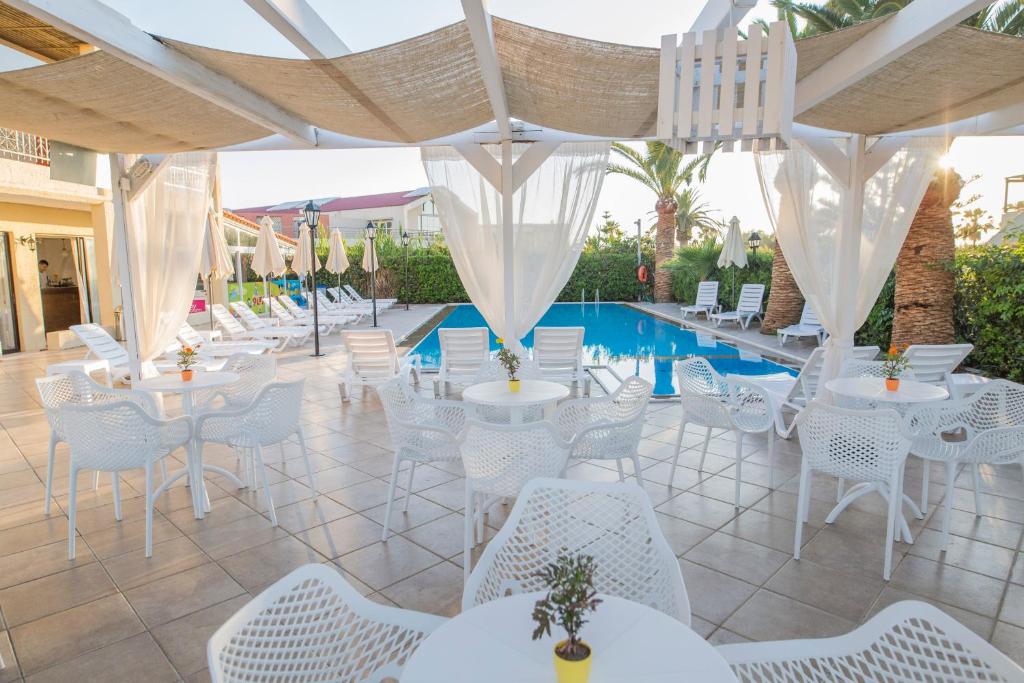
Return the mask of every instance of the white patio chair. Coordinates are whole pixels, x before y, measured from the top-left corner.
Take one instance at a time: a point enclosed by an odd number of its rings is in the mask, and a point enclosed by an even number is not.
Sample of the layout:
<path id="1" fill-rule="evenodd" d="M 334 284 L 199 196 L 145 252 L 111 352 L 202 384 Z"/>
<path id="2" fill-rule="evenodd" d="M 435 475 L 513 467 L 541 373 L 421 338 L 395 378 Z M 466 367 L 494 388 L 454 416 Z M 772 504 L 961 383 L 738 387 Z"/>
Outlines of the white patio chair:
<path id="1" fill-rule="evenodd" d="M 277 301 L 294 317 L 298 320 L 303 320 L 311 323 L 313 319 L 313 315 L 311 310 L 304 309 L 297 304 L 291 297 L 285 294 L 282 294 L 277 297 Z M 358 322 L 358 315 L 340 314 L 325 310 L 318 310 L 317 316 L 321 323 L 327 322 L 336 325 L 346 325 Z"/>
<path id="2" fill-rule="evenodd" d="M 223 410 L 201 414 L 196 420 L 195 431 L 201 461 L 202 446 L 206 443 L 219 443 L 241 449 L 245 456 L 246 482 L 253 487 L 258 474 L 263 489 L 272 526 L 277 526 L 277 518 L 263 459 L 263 447 L 281 443 L 295 434 L 303 457 L 309 485 L 312 491 L 316 492 L 313 469 L 299 420 L 302 401 L 304 379 L 291 382 L 275 382 L 268 384 L 261 389 L 252 402 L 242 408 Z"/>
<path id="3" fill-rule="evenodd" d="M 312 318 L 300 317 L 295 316 L 288 310 L 276 299 L 271 297 L 267 300 L 269 303 L 272 315 L 278 320 L 281 325 L 293 327 L 302 327 L 311 328 L 315 323 Z M 325 336 L 333 332 L 337 324 L 330 317 L 325 316 L 324 318 L 320 318 L 319 329 L 320 334 Z"/>
<path id="4" fill-rule="evenodd" d="M 159 417 L 160 410 L 151 394 L 108 387 L 97 383 L 84 373 L 74 371 L 67 374 L 49 376 L 36 379 L 36 385 L 50 428 L 45 492 L 44 513 L 50 515 L 52 496 L 52 480 L 55 461 L 56 447 L 60 442 L 69 443 L 61 417 L 61 407 L 71 404 L 98 404 L 128 401 L 136 403 L 152 416 Z M 118 475 L 115 471 L 112 476 L 116 520 L 121 518 Z M 94 472 L 93 489 L 98 489 L 99 469 Z M 166 468 L 162 472 L 166 479 Z"/>
<path id="5" fill-rule="evenodd" d="M 562 439 L 554 425 L 545 421 L 511 425 L 501 425 L 469 419 L 460 438 L 460 451 L 465 473 L 464 542 L 464 580 L 468 580 L 471 567 L 471 551 L 474 544 L 474 525 L 481 540 L 483 536 L 483 519 L 489 507 L 503 498 L 515 498 L 529 480 L 539 477 L 560 478 L 566 467 L 570 445 Z"/>
<path id="6" fill-rule="evenodd" d="M 574 399 L 565 402 L 558 407 L 552 420 L 565 440 L 572 443 L 569 460 L 616 460 L 620 481 L 624 481 L 622 459 L 631 459 L 638 485 L 643 483 L 638 451 L 647 406 L 653 391 L 652 385 L 636 376 L 630 376 L 623 381 L 613 394 L 604 397 Z"/>
<path id="7" fill-rule="evenodd" d="M 781 345 L 785 345 L 789 337 L 804 337 L 809 336 L 814 337 L 818 344 L 822 343 L 825 332 L 823 327 L 819 321 L 809 302 L 805 302 L 802 312 L 800 320 L 797 324 L 777 329 L 777 335 Z"/>
<path id="8" fill-rule="evenodd" d="M 585 331 L 585 327 L 534 327 L 533 360 L 540 368 L 543 379 L 564 384 L 570 383 L 577 386 L 583 386 L 583 396 L 590 396 L 590 377 L 583 364 L 583 344 Z"/>
<path id="9" fill-rule="evenodd" d="M 943 683 L 1021 683 L 1024 679 L 1024 670 L 978 635 L 932 605 L 918 601 L 901 601 L 889 606 L 850 633 L 829 638 L 725 644 L 717 647 L 718 652 L 726 659 L 740 683 L 841 683 L 857 681 Z"/>
<path id="10" fill-rule="evenodd" d="M 974 349 L 973 344 L 958 344 L 936 345 L 913 344 L 907 347 L 902 354 L 908 359 L 908 364 L 913 368 L 918 381 L 939 385 L 947 388 L 952 399 L 961 398 L 984 388 L 989 380 L 982 376 L 969 373 L 954 373 L 956 369 Z"/>
<path id="11" fill-rule="evenodd" d="M 932 461 L 945 463 L 946 486 L 943 528 L 943 549 L 948 546 L 949 530 L 954 484 L 959 466 L 969 467 L 972 471 L 975 499 L 975 515 L 982 515 L 980 464 L 1000 465 L 1017 462 L 1024 465 L 1024 386 L 1005 380 L 993 380 L 983 389 L 965 398 L 915 405 L 908 409 L 906 416 L 908 429 L 912 436 L 911 452 L 924 460 L 921 510 L 926 513 L 929 481 L 928 465 Z"/>
<path id="12" fill-rule="evenodd" d="M 237 354 L 226 358 L 222 371 L 236 373 L 240 378 L 230 384 L 212 389 L 196 392 L 192 400 L 198 412 L 209 412 L 218 408 L 237 409 L 249 405 L 266 385 L 274 381 L 277 371 L 277 362 L 275 357 L 267 355 L 253 356 L 249 354 Z"/>
<path id="13" fill-rule="evenodd" d="M 466 419 L 466 409 L 461 402 L 427 398 L 418 394 L 401 378 L 396 378 L 379 385 L 377 389 L 386 415 L 394 453 L 394 459 L 385 514 L 382 540 L 386 542 L 390 529 L 390 521 L 400 467 L 403 462 L 408 461 L 409 469 L 407 483 L 405 487 L 403 511 L 407 511 L 417 464 L 436 462 L 460 461 L 458 437 L 464 427 Z"/>
<path id="14" fill-rule="evenodd" d="M 641 488 L 632 484 L 542 479 L 532 479 L 522 490 L 506 522 L 487 546 L 464 588 L 462 610 L 514 594 L 546 590 L 538 571 L 556 560 L 559 554 L 586 554 L 594 557 L 596 569 L 593 581 L 598 592 L 630 600 L 660 611 L 688 625 L 691 620 L 689 599 L 678 562 L 661 531 L 649 498 Z"/>
<path id="15" fill-rule="evenodd" d="M 735 507 L 740 508 L 744 437 L 749 434 L 763 434 L 767 436 L 768 444 L 770 478 L 769 487 L 775 489 L 774 467 L 775 463 L 776 412 L 768 392 L 755 384 L 733 377 L 727 380 L 717 373 L 705 358 L 693 358 L 674 363 L 680 393 L 682 416 L 669 482 L 674 480 L 686 425 L 692 423 L 705 427 L 706 431 L 698 471 L 702 472 L 712 432 L 714 428 L 729 429 L 736 437 L 735 456 Z"/>
<path id="16" fill-rule="evenodd" d="M 755 317 L 762 319 L 762 307 L 765 285 L 748 283 L 742 286 L 740 295 L 736 310 L 710 314 L 710 319 L 715 322 L 716 328 L 726 321 L 737 322 L 744 330 L 748 327 L 751 321 Z"/>
<path id="17" fill-rule="evenodd" d="M 717 300 L 719 284 L 717 281 L 702 281 L 698 284 L 698 288 L 694 304 L 680 306 L 680 315 L 685 320 L 690 313 L 695 317 L 699 313 L 703 313 L 707 319 L 720 307 Z"/>
<path id="18" fill-rule="evenodd" d="M 204 353 L 214 357 L 221 357 L 234 355 L 240 353 L 259 354 L 272 350 L 276 345 L 272 342 L 263 340 L 243 341 L 222 341 L 212 340 L 195 329 L 188 323 L 184 322 L 178 332 L 177 339 L 184 345 L 201 348 Z M 216 332 L 211 330 L 211 334 Z"/>
<path id="19" fill-rule="evenodd" d="M 230 304 L 232 310 L 237 314 L 244 325 L 251 331 L 261 331 L 268 336 L 286 339 L 288 344 L 300 346 L 306 342 L 313 333 L 312 327 L 298 326 L 287 326 L 273 325 L 265 319 L 258 316 L 243 302 L 238 301 Z"/>
<path id="20" fill-rule="evenodd" d="M 61 408 L 61 420 L 70 448 L 68 523 L 68 559 L 75 559 L 77 484 L 78 473 L 82 470 L 95 470 L 113 473 L 115 484 L 115 501 L 118 500 L 116 486 L 118 473 L 125 470 L 142 468 L 145 472 L 145 557 L 152 557 L 153 508 L 155 499 L 165 491 L 166 483 L 153 490 L 153 466 L 179 447 L 186 447 L 192 437 L 192 420 L 186 416 L 166 420 L 151 416 L 135 399 L 96 403 L 65 403 Z M 116 517 L 120 520 L 120 511 L 116 510 Z"/>
<path id="21" fill-rule="evenodd" d="M 841 479 L 861 482 L 865 486 L 852 488 L 826 518 L 830 524 L 846 506 L 861 495 L 870 491 L 877 491 L 888 502 L 885 555 L 882 577 L 889 581 L 892 563 L 892 546 L 901 530 L 902 474 L 911 443 L 903 430 L 903 418 L 893 409 L 873 410 L 846 409 L 815 400 L 810 402 L 795 420 L 802 449 L 801 469 L 794 543 L 794 559 L 800 558 L 803 523 L 807 521 L 808 515 L 812 471 L 818 471 Z"/>
<path id="22" fill-rule="evenodd" d="M 355 303 L 372 304 L 372 299 L 365 298 L 350 284 L 343 285 L 344 289 Z M 377 297 L 378 304 L 382 303 L 390 307 L 397 303 L 397 298 L 387 298 Z"/>
<path id="23" fill-rule="evenodd" d="M 438 329 L 438 334 L 441 357 L 439 371 L 434 380 L 434 393 L 437 398 L 447 393 L 449 384 L 474 380 L 481 367 L 490 362 L 489 329 L 484 327 Z"/>
<path id="24" fill-rule="evenodd" d="M 369 384 L 374 385 L 397 377 L 404 371 L 411 372 L 417 385 L 421 374 L 420 355 L 414 354 L 398 355 L 392 332 L 388 329 L 373 329 L 371 330 L 346 330 L 341 333 L 342 341 L 347 350 L 347 363 L 339 378 L 339 390 L 343 401 L 349 401 L 352 386 L 358 384 L 362 386 Z"/>
<path id="25" fill-rule="evenodd" d="M 230 340 L 241 340 L 248 341 L 255 340 L 262 341 L 275 340 L 271 351 L 281 351 L 290 343 L 291 338 L 274 332 L 273 328 L 261 329 L 246 329 L 222 304 L 213 304 L 211 310 L 215 320 L 225 336 Z"/>
<path id="26" fill-rule="evenodd" d="M 207 647 L 209 673 L 213 683 L 293 683 L 321 681 L 372 682 L 398 680 L 409 658 L 421 642 L 446 620 L 442 617 L 380 605 L 362 596 L 332 567 L 321 564 L 307 564 L 293 571 L 273 584 L 239 610 L 212 635 Z"/>

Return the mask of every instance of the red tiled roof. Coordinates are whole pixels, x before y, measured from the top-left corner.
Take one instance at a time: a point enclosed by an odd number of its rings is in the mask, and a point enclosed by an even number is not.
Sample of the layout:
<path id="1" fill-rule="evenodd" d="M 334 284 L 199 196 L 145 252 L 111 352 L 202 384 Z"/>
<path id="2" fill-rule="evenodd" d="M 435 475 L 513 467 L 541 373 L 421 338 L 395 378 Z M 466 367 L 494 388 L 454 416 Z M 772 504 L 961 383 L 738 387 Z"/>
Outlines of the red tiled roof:
<path id="1" fill-rule="evenodd" d="M 230 210 L 224 209 L 223 211 L 224 217 L 237 223 L 245 226 L 257 232 L 260 230 L 260 226 L 256 223 L 245 218 Z M 280 233 L 275 233 L 278 240 L 292 245 L 297 245 L 297 240 Z"/>
<path id="2" fill-rule="evenodd" d="M 402 191 L 388 193 L 351 197 L 344 197 L 333 200 L 320 207 L 322 212 L 389 207 L 406 205 L 422 198 L 422 194 L 415 194 L 415 191 Z"/>

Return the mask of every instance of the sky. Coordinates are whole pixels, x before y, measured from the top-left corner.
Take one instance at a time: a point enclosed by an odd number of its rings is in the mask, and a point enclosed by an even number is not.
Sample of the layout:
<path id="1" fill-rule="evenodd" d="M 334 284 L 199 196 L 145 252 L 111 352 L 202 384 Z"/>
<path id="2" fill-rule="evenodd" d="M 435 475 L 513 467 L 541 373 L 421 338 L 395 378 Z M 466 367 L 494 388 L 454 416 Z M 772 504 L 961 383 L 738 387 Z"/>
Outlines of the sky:
<path id="1" fill-rule="evenodd" d="M 225 153 L 221 155 L 224 206 L 236 208 L 323 196 L 350 196 L 413 189 L 427 184 L 417 148 Z M 490 0 L 489 9 L 495 15 L 550 30 L 612 42 L 657 47 L 662 33 L 686 31 L 704 4 L 701 0 Z M 168 3 L 149 0 L 102 0 L 145 31 L 207 46 L 281 57 L 302 58 L 301 54 L 241 0 L 177 0 Z M 460 0 L 308 0 L 352 51 L 360 51 L 402 40 L 463 19 Z M 964 178 L 979 176 L 968 192 L 984 196 L 977 204 L 999 222 L 1005 176 L 1024 173 L 1024 138 L 960 138 L 954 142 L 947 159 Z M 725 220 L 737 215 L 744 230 L 771 230 L 758 188 L 752 155 L 743 153 L 717 154 L 700 193 L 715 215 Z M 605 179 L 595 216 L 606 212 L 630 229 L 637 218 L 653 223 L 653 194 L 631 179 L 611 175 Z M 0 71 L 35 65 L 36 61 L 0 45 Z M 774 19 L 776 13 L 767 0 L 762 0 L 743 22 L 758 18 Z M 1010 199 L 1024 200 L 1023 186 Z"/>

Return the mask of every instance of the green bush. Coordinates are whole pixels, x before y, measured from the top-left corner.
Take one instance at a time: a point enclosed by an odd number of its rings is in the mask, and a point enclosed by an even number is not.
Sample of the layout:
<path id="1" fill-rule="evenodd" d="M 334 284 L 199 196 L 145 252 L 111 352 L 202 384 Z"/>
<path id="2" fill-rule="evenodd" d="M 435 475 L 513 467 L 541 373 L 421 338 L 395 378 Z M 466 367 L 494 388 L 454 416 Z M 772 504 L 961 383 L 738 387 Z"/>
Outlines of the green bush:
<path id="1" fill-rule="evenodd" d="M 636 276 L 636 256 L 635 251 L 631 253 L 617 253 L 613 251 L 590 251 L 582 253 L 573 273 L 558 297 L 557 301 L 579 301 L 582 295 L 590 302 L 597 292 L 602 301 L 636 301 L 639 295 L 643 296 L 650 283 L 641 290 L 641 285 Z M 651 269 L 653 260 L 650 254 L 642 255 L 644 263 Z"/>
<path id="2" fill-rule="evenodd" d="M 673 295 L 678 302 L 693 303 L 699 282 L 703 280 L 719 280 L 719 301 L 724 307 L 734 306 L 743 284 L 758 283 L 766 285 L 764 301 L 767 302 L 771 281 L 772 254 L 770 250 L 763 250 L 747 253 L 748 265 L 744 268 L 728 267 L 719 269 L 717 262 L 721 249 L 721 245 L 708 241 L 697 245 L 680 247 L 673 258 L 662 266 L 673 273 Z"/>
<path id="3" fill-rule="evenodd" d="M 890 344 L 894 311 L 895 271 L 891 271 L 881 291 L 864 324 L 855 334 L 855 345 L 874 345 L 884 350 L 888 349 Z"/>

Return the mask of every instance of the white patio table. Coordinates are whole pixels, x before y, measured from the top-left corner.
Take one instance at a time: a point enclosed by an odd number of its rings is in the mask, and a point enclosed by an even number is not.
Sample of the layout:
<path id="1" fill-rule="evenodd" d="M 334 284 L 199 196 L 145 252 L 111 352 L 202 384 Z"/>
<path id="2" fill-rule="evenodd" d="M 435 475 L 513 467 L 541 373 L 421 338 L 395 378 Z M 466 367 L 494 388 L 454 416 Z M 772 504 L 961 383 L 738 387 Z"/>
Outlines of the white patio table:
<path id="1" fill-rule="evenodd" d="M 902 413 L 901 406 L 917 403 L 946 400 L 949 396 L 948 390 L 943 387 L 908 379 L 901 379 L 898 390 L 890 391 L 886 388 L 884 378 L 870 377 L 843 377 L 830 380 L 825 384 L 826 389 L 836 395 L 853 399 L 886 404 Z M 860 483 L 850 489 L 826 518 L 827 523 L 833 523 L 840 512 L 856 499 L 869 492 L 878 490 L 878 485 L 873 483 Z M 924 515 L 915 502 L 901 490 L 901 496 L 916 518 L 923 519 Z M 913 538 L 906 521 L 901 513 L 900 518 L 900 530 L 905 542 L 912 544 Z"/>
<path id="2" fill-rule="evenodd" d="M 171 394 L 176 393 L 182 395 L 182 412 L 192 418 L 196 418 L 193 397 L 194 392 L 217 388 L 238 381 L 239 377 L 236 373 L 221 371 L 211 372 L 195 370 L 191 381 L 182 381 L 180 373 L 164 374 L 141 380 L 132 384 L 132 389 L 152 393 Z M 154 499 L 182 476 L 194 473 L 190 478 L 192 496 L 195 518 L 202 519 L 210 508 L 202 471 L 212 471 L 226 477 L 237 484 L 240 489 L 245 486 L 235 474 L 221 467 L 202 463 L 198 455 L 195 438 L 189 441 L 188 454 L 188 465 L 165 480 L 154 495 Z"/>
<path id="3" fill-rule="evenodd" d="M 531 638 L 535 625 L 531 617 L 533 605 L 544 594 L 532 593 L 512 596 L 483 604 L 464 612 L 442 625 L 421 643 L 408 662 L 402 676 L 402 683 L 480 683 L 554 682 L 553 646 L 562 637 L 555 632 L 534 642 Z M 689 681 L 735 683 L 736 679 L 725 660 L 714 647 L 681 622 L 649 607 L 620 598 L 602 595 L 602 602 L 582 630 L 583 639 L 593 647 L 593 660 L 589 683 L 640 683 Z"/>
<path id="4" fill-rule="evenodd" d="M 550 418 L 559 400 L 569 397 L 569 389 L 565 385 L 542 380 L 520 380 L 520 391 L 515 393 L 509 391 L 506 380 L 486 382 L 472 385 L 463 390 L 462 396 L 465 403 L 478 405 L 509 408 L 511 417 L 511 422 L 515 424 L 523 423 L 524 409 L 535 406 L 542 406 L 545 419 Z"/>

